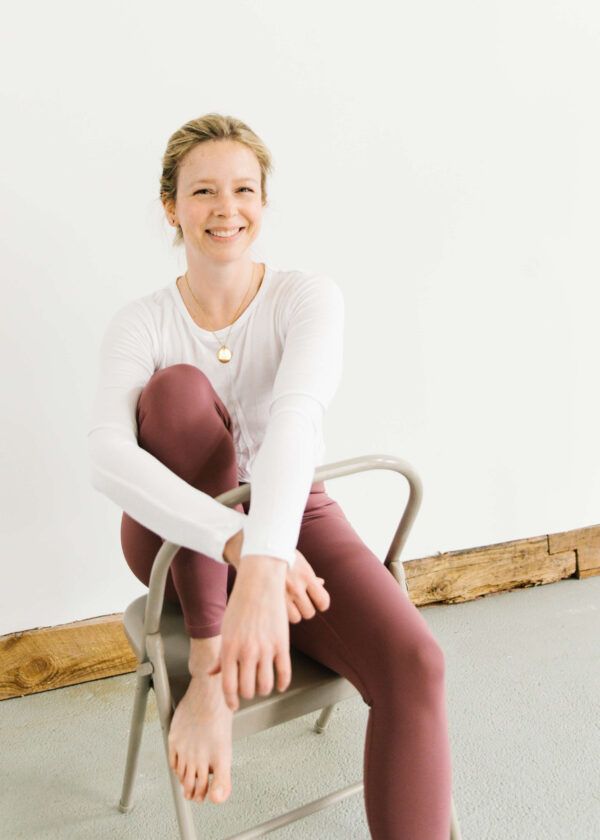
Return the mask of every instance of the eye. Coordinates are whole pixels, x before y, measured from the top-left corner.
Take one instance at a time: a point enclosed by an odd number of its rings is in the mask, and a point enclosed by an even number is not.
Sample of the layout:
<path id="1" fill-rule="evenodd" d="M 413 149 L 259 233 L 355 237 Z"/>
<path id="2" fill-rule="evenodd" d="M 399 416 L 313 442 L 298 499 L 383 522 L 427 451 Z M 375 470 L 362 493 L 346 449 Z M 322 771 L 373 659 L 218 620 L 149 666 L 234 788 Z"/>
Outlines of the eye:
<path id="1" fill-rule="evenodd" d="M 192 193 L 195 195 L 199 193 L 204 193 L 209 191 L 208 188 L 201 188 Z M 255 192 L 251 188 L 245 187 L 241 187 L 240 190 L 247 190 L 251 192 Z"/>

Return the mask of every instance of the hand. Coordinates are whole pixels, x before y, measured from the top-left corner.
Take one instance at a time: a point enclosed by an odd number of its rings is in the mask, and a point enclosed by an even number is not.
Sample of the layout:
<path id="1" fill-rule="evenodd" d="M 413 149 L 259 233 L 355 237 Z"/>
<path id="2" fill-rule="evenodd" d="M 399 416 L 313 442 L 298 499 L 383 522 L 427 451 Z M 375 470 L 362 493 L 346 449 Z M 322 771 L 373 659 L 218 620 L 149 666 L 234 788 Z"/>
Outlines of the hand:
<path id="1" fill-rule="evenodd" d="M 285 597 L 288 619 L 289 623 L 299 623 L 303 618 L 308 619 L 312 618 L 316 613 L 315 607 L 321 611 L 327 610 L 330 605 L 330 597 L 323 585 L 324 579 L 316 576 L 311 566 L 301 552 L 296 549 L 296 557 L 292 567 L 287 566 L 287 571 L 285 587 Z M 228 540 L 225 547 L 224 558 L 238 570 L 243 539 L 243 530 L 239 530 Z"/>
<path id="2" fill-rule="evenodd" d="M 316 576 L 314 570 L 300 551 L 296 549 L 296 558 L 292 568 L 288 567 L 286 579 L 286 603 L 288 619 L 291 623 L 298 623 L 303 619 L 311 619 L 316 613 L 315 607 L 321 611 L 326 611 L 330 605 L 330 597 L 323 585 L 324 579 Z"/>
<path id="3" fill-rule="evenodd" d="M 218 660 L 208 672 L 211 676 L 221 671 L 223 691 L 227 705 L 233 712 L 239 707 L 238 694 L 248 699 L 254 698 L 257 683 L 259 695 L 267 696 L 273 689 L 273 663 L 277 671 L 277 689 L 284 692 L 291 680 L 291 665 L 289 645 L 289 626 L 286 614 L 284 592 L 286 563 L 282 559 L 259 555 L 247 555 L 240 562 L 233 587 L 223 618 L 221 632 L 221 647 Z"/>

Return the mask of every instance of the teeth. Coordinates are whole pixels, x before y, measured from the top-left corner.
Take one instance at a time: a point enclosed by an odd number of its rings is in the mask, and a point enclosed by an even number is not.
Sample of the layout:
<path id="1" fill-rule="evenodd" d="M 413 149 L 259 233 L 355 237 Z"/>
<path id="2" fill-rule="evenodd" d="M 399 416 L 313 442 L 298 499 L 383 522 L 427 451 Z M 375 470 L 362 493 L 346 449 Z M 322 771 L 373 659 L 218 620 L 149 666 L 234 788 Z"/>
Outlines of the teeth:
<path id="1" fill-rule="evenodd" d="M 230 237 L 236 234 L 240 229 L 239 227 L 238 229 L 234 229 L 228 232 L 213 231 L 209 231 L 211 234 L 216 236 L 223 237 Z"/>

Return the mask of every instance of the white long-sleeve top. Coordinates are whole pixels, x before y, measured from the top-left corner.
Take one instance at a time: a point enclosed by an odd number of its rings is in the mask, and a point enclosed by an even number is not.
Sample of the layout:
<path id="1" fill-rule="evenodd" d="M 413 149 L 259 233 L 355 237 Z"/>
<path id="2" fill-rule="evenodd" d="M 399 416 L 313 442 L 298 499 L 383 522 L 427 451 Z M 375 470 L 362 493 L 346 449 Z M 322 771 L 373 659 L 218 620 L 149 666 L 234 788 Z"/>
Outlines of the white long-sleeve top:
<path id="1" fill-rule="evenodd" d="M 266 265 L 263 281 L 253 300 L 231 327 L 227 341 L 233 355 L 227 364 L 216 358 L 219 345 L 213 333 L 197 325 L 189 313 L 174 280 L 166 286 L 122 306 L 111 319 L 100 342 L 98 383 L 87 433 L 92 485 L 138 522 L 163 538 L 226 563 L 222 553 L 228 538 L 243 528 L 241 557 L 251 554 L 269 555 L 293 564 L 303 514 L 316 470 L 325 455 L 322 420 L 341 379 L 343 359 L 344 297 L 338 284 L 327 275 L 299 270 L 276 269 Z M 250 510 L 247 515 L 225 505 L 192 486 L 138 444 L 136 411 L 139 395 L 155 370 L 179 363 L 193 364 L 204 372 L 230 413 L 239 480 L 251 482 Z"/>

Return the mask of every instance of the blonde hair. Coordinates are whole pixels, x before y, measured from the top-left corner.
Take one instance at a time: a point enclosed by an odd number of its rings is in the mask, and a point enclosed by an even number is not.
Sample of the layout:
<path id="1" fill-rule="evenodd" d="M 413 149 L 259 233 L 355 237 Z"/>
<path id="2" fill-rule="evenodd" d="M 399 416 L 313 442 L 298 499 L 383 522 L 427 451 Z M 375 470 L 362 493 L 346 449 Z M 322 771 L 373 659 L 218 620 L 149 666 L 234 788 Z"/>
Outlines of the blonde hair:
<path id="1" fill-rule="evenodd" d="M 177 183 L 179 170 L 183 160 L 189 151 L 197 145 L 210 140 L 232 140 L 242 143 L 252 150 L 259 162 L 261 173 L 261 194 L 263 207 L 267 205 L 267 195 L 266 182 L 273 169 L 272 158 L 265 144 L 246 123 L 234 117 L 212 112 L 187 122 L 170 136 L 162 160 L 162 173 L 160 179 L 160 198 L 164 205 L 165 201 L 175 203 L 177 194 Z M 181 227 L 177 226 L 173 247 L 179 245 L 184 241 Z"/>

